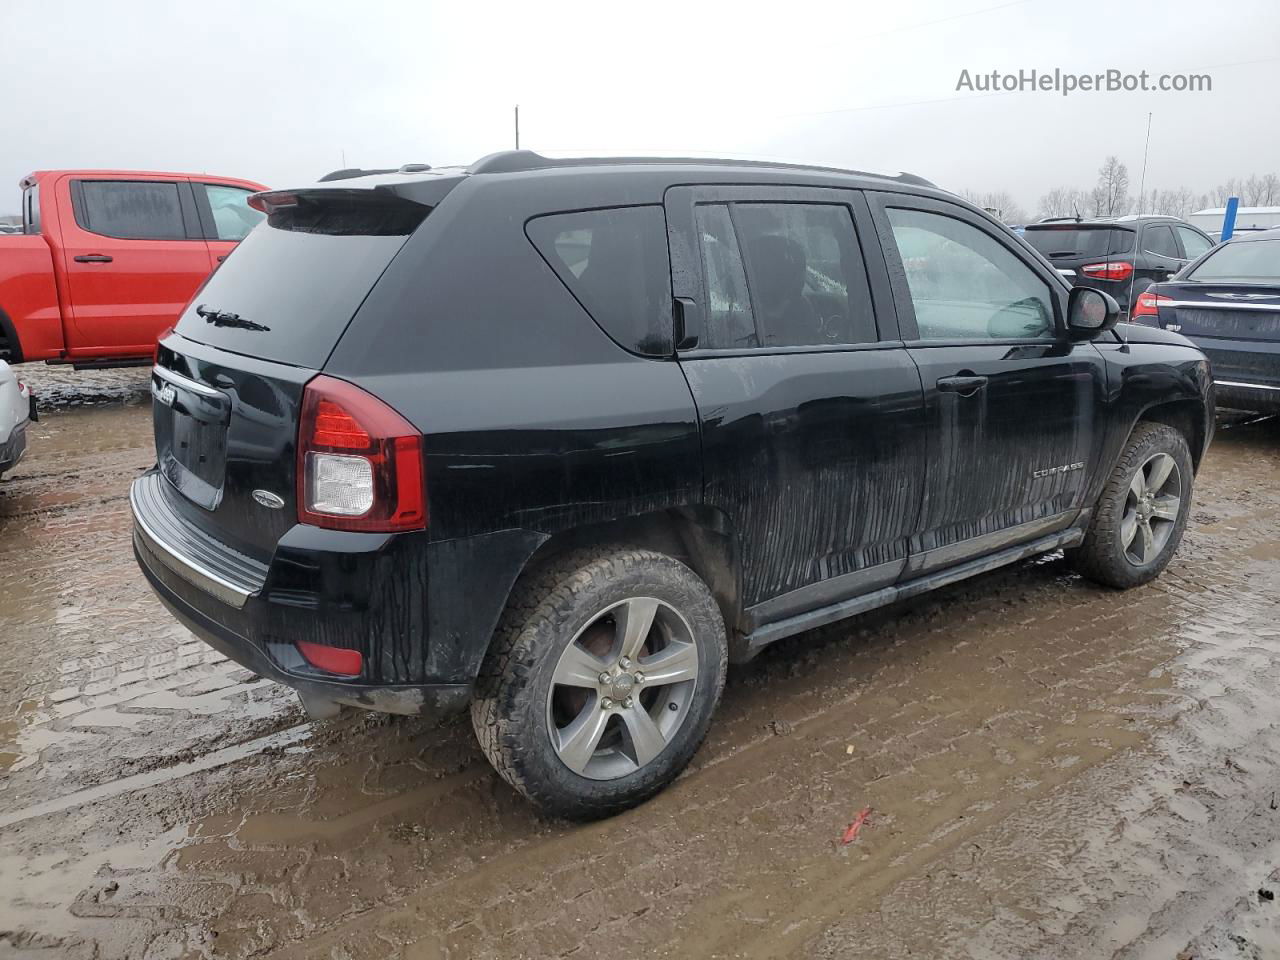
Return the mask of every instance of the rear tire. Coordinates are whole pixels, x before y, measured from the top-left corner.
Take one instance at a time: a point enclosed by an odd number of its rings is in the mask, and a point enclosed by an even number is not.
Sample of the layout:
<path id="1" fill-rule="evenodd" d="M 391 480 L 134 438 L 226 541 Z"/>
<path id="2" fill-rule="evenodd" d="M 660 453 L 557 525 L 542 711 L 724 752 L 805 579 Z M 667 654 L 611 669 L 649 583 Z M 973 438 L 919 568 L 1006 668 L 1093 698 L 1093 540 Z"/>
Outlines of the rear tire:
<path id="1" fill-rule="evenodd" d="M 1082 546 L 1066 552 L 1073 567 L 1084 576 L 1106 586 L 1125 589 L 1150 582 L 1166 568 L 1181 541 L 1189 515 L 1194 474 L 1188 446 L 1182 434 L 1167 424 L 1140 422 L 1134 429 L 1096 505 Z"/>
<path id="2" fill-rule="evenodd" d="M 704 738 L 723 688 L 727 666 L 726 632 L 719 609 L 707 586 L 691 569 L 672 557 L 644 549 L 593 549 L 573 552 L 524 577 L 513 591 L 482 666 L 470 715 L 483 752 L 504 779 L 543 811 L 556 816 L 583 820 L 611 816 L 651 798 L 683 770 Z"/>

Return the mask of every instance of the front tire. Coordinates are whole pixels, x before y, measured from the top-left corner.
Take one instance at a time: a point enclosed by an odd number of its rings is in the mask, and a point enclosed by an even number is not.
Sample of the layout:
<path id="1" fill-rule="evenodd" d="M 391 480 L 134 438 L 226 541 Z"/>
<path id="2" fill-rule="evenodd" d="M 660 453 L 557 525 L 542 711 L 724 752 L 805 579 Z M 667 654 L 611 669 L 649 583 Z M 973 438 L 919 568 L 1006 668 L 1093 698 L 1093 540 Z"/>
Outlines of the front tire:
<path id="1" fill-rule="evenodd" d="M 1079 548 L 1066 552 L 1073 566 L 1083 575 L 1103 585 L 1124 589 L 1150 582 L 1166 568 L 1182 539 L 1190 509 L 1194 472 L 1188 446 L 1182 434 L 1167 424 L 1145 422 L 1137 424 L 1097 503 L 1084 541 Z"/>
<path id="2" fill-rule="evenodd" d="M 724 622 L 709 589 L 691 569 L 672 557 L 644 549 L 596 549 L 574 552 L 523 578 L 513 592 L 483 664 L 470 714 L 483 751 L 502 778 L 547 813 L 576 820 L 610 816 L 651 798 L 682 771 L 704 738 L 725 683 L 727 648 Z"/>

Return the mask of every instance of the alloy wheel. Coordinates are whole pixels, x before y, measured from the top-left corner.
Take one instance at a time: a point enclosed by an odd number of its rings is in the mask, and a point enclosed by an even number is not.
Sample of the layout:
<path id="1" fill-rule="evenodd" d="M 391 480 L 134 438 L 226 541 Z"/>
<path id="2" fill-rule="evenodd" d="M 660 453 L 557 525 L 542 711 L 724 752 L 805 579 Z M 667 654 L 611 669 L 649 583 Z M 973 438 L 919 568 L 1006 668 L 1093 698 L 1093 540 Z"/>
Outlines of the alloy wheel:
<path id="1" fill-rule="evenodd" d="M 697 643 L 686 619 L 668 603 L 651 597 L 635 597 L 613 604 L 594 616 L 569 643 L 556 664 L 547 703 L 547 721 L 552 744 L 562 762 L 576 774 L 590 779 L 611 780 L 635 772 L 656 758 L 682 727 L 691 713 L 699 672 Z"/>
<path id="2" fill-rule="evenodd" d="M 1165 547 L 1173 534 L 1182 507 L 1182 484 L 1180 471 L 1173 457 L 1165 453 L 1156 453 L 1143 463 L 1131 480 L 1121 521 L 1120 538 L 1126 559 L 1136 566 L 1143 566 L 1154 561 Z"/>

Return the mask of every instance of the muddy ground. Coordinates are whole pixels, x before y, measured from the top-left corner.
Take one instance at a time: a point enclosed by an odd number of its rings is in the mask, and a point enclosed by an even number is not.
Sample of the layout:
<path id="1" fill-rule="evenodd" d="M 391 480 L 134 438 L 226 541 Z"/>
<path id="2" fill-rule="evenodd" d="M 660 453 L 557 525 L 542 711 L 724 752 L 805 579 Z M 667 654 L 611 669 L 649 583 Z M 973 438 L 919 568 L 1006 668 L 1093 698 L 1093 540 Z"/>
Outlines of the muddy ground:
<path id="1" fill-rule="evenodd" d="M 1193 519 L 1179 557 L 1157 584 L 1125 594 L 1095 588 L 1069 572 L 1058 557 L 1025 563 L 898 607 L 792 640 L 732 674 L 716 726 L 685 776 L 645 807 L 598 825 L 572 826 L 538 817 L 489 770 L 464 720 L 443 724 L 351 713 L 331 723 L 308 723 L 290 692 L 219 658 L 173 622 L 150 595 L 130 557 L 126 484 L 152 460 L 142 374 L 90 375 L 83 387 L 44 373 L 46 395 L 59 402 L 34 429 L 30 457 L 0 487 L 0 957 L 591 957 L 1260 958 L 1280 955 L 1280 457 L 1280 427 L 1273 420 L 1221 428 L 1198 481 Z M 862 807 L 874 810 L 855 842 L 837 842 Z"/>

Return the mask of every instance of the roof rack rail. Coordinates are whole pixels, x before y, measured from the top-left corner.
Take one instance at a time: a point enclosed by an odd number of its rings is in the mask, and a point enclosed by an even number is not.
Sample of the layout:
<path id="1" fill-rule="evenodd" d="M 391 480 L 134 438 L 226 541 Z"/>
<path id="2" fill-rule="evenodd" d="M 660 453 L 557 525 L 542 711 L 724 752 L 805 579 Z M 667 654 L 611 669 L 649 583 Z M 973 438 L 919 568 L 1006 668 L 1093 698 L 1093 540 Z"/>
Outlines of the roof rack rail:
<path id="1" fill-rule="evenodd" d="M 376 169 L 344 168 L 332 171 L 319 178 L 318 182 L 327 182 L 354 178 L 369 175 L 383 174 L 401 172 L 403 168 L 382 168 Z"/>
<path id="2" fill-rule="evenodd" d="M 738 160 L 722 158 L 645 157 L 641 156 L 559 158 L 548 158 L 530 150 L 510 150 L 488 154 L 466 168 L 468 174 L 511 173 L 549 168 L 598 165 L 649 164 L 725 164 L 738 166 L 806 170 L 876 177 L 932 188 L 937 188 L 931 181 L 910 173 L 886 174 L 833 167 L 761 160 Z"/>

